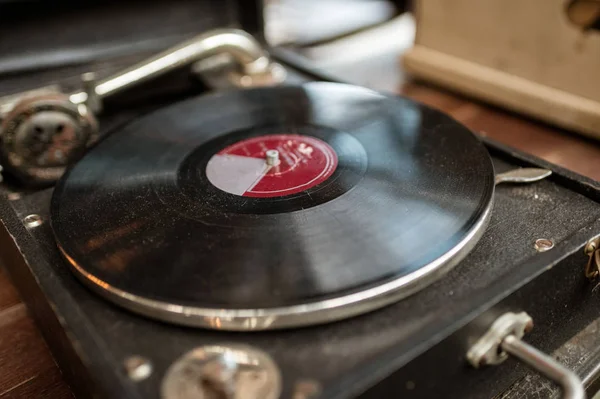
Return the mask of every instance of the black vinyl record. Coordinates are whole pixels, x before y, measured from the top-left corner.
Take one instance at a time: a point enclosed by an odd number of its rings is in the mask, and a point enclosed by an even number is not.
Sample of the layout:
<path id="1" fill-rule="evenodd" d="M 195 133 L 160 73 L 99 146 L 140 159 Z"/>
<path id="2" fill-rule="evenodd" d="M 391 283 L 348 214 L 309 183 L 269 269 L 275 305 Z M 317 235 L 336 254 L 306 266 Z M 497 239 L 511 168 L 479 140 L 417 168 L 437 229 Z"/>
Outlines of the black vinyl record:
<path id="1" fill-rule="evenodd" d="M 102 295 L 127 308 L 160 319 L 194 326 L 238 330 L 278 328 L 320 323 L 363 313 L 404 297 L 429 284 L 462 259 L 481 235 L 491 211 L 494 186 L 493 164 L 485 148 L 470 131 L 446 115 L 406 99 L 385 95 L 355 86 L 327 83 L 311 83 L 304 85 L 221 92 L 186 100 L 137 120 L 102 141 L 68 172 L 55 189 L 52 205 L 52 226 L 59 246 L 77 276 Z"/>

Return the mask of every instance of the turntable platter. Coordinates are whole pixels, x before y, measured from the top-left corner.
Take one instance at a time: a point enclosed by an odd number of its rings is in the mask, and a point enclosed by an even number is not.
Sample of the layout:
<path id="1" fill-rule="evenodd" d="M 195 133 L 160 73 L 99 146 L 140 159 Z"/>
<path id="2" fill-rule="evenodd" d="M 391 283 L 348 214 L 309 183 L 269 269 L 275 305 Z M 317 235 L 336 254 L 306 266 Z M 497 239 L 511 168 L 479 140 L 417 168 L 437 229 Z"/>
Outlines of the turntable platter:
<path id="1" fill-rule="evenodd" d="M 233 330 L 255 330 L 315 324 L 348 317 L 381 307 L 408 295 L 435 281 L 465 256 L 481 236 L 491 212 L 494 184 L 493 166 L 485 148 L 470 131 L 446 115 L 406 99 L 383 95 L 363 88 L 331 83 L 311 83 L 301 86 L 252 89 L 211 94 L 184 101 L 137 120 L 104 139 L 67 173 L 55 189 L 52 205 L 52 226 L 59 246 L 77 276 L 96 291 L 120 305 L 149 316 L 186 325 Z"/>

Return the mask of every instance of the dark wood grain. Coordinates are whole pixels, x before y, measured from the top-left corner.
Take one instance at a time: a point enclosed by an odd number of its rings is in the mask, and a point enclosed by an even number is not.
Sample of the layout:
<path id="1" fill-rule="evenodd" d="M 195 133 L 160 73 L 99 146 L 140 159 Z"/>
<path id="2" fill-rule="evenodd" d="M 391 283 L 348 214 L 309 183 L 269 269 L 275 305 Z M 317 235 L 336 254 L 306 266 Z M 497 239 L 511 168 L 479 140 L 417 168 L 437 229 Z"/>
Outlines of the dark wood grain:
<path id="1" fill-rule="evenodd" d="M 40 334 L 35 325 L 2 268 L 0 268 L 0 399 L 20 399 L 41 398 L 62 399 L 73 398 Z"/>
<path id="2" fill-rule="evenodd" d="M 0 398 L 5 399 L 30 399 L 34 398 L 38 399 L 73 399 L 73 395 L 64 381 L 57 368 L 51 372 L 32 377 L 13 387 L 4 393 L 0 393 Z"/>
<path id="3" fill-rule="evenodd" d="M 0 266 L 0 316 L 1 316 L 4 310 L 9 308 L 20 303 L 21 301 L 16 291 L 12 286 L 9 281 L 4 271 Z M 0 317 L 0 322 L 3 318 Z"/>
<path id="4" fill-rule="evenodd" d="M 583 137 L 575 133 L 559 129 L 492 106 L 476 102 L 439 88 L 420 83 L 409 82 L 403 85 L 399 90 L 402 94 L 448 113 L 456 119 L 478 133 L 571 170 L 595 180 L 600 180 L 600 143 Z"/>

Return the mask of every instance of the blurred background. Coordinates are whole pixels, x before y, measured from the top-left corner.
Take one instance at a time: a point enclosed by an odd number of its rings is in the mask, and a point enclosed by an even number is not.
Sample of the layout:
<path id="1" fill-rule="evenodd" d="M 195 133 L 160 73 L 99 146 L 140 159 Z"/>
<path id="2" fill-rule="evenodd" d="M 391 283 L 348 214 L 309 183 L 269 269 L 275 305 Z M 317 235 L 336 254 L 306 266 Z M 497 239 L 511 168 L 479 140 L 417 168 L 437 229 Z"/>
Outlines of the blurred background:
<path id="1" fill-rule="evenodd" d="M 382 90 L 393 90 L 402 83 L 403 75 L 398 67 L 401 54 L 412 46 L 415 34 L 415 22 L 410 9 L 410 1 L 400 0 L 270 0 L 265 2 L 265 35 L 267 42 L 271 45 L 292 49 L 305 58 L 315 67 L 348 82 Z"/>

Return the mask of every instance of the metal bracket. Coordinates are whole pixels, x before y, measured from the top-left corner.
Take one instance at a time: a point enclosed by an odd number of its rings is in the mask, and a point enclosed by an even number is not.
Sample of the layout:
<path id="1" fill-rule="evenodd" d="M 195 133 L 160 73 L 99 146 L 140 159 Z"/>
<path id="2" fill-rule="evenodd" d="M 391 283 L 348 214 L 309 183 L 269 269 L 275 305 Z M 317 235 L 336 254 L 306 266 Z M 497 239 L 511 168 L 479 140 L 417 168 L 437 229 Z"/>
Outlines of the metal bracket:
<path id="1" fill-rule="evenodd" d="M 497 174 L 495 177 L 495 183 L 496 185 L 504 183 L 513 183 L 526 184 L 535 182 L 544 179 L 552 174 L 552 171 L 550 170 L 539 168 L 518 168 L 502 173 Z"/>
<path id="2" fill-rule="evenodd" d="M 587 264 L 585 268 L 585 275 L 588 279 L 593 280 L 599 276 L 600 272 L 600 235 L 588 241 L 588 242 L 584 248 L 584 252 L 589 258 Z"/>
<path id="3" fill-rule="evenodd" d="M 487 365 L 497 365 L 505 361 L 508 357 L 507 353 L 501 349 L 501 345 L 504 338 L 510 335 L 514 336 L 519 339 L 533 328 L 533 321 L 527 313 L 522 312 L 517 314 L 513 313 L 507 313 L 498 318 L 492 325 L 488 331 L 470 348 L 467 354 L 467 358 L 471 365 L 476 368 Z"/>
<path id="4" fill-rule="evenodd" d="M 239 65 L 231 54 L 224 52 L 197 62 L 193 64 L 191 69 L 193 74 L 213 90 L 224 90 L 234 88 L 244 88 L 268 86 L 274 86 L 284 83 L 287 73 L 283 66 L 273 61 L 260 70 L 249 73 L 240 69 Z"/>
<path id="5" fill-rule="evenodd" d="M 521 340 L 523 336 L 533 328 L 533 320 L 526 312 L 516 313 L 509 312 L 502 315 L 493 323 L 489 329 L 467 352 L 467 359 L 473 367 L 478 368 L 485 365 L 497 365 L 507 359 L 509 354 L 517 358 L 535 370 L 549 378 L 561 387 L 564 399 L 585 399 L 585 393 L 582 382 L 579 377 L 552 358 L 548 356 Z"/>

